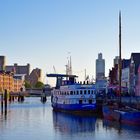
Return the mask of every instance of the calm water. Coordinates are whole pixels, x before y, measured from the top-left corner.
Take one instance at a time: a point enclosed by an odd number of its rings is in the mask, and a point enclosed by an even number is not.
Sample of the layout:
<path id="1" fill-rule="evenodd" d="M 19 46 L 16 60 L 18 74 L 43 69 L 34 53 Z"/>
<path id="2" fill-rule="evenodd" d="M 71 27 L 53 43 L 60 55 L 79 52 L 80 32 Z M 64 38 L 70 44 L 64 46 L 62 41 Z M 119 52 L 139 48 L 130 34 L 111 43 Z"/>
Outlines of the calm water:
<path id="1" fill-rule="evenodd" d="M 140 127 L 125 126 L 121 126 L 120 124 L 106 121 L 99 118 L 93 117 L 85 117 L 72 115 L 68 114 L 60 113 L 53 112 L 50 104 L 50 100 L 48 99 L 47 103 L 43 104 L 41 103 L 39 98 L 27 98 L 24 103 L 20 104 L 16 102 L 9 105 L 8 107 L 8 111 L 7 116 L 3 115 L 0 114 L 0 140 L 55 140 L 108 140 L 140 140 Z"/>

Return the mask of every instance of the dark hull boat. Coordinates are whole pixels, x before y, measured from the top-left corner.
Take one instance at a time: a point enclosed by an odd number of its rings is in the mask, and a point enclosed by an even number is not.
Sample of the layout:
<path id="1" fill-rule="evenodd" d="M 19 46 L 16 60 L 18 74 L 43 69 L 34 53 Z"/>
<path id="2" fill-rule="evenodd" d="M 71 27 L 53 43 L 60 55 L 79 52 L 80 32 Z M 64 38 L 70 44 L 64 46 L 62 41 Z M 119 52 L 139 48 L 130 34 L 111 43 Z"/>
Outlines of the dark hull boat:
<path id="1" fill-rule="evenodd" d="M 126 107 L 120 108 L 122 107 L 118 108 L 114 106 L 104 105 L 103 108 L 103 114 L 104 118 L 110 120 L 114 121 L 118 121 L 125 124 L 135 125 L 139 125 L 140 127 L 140 111 L 132 108 Z"/>

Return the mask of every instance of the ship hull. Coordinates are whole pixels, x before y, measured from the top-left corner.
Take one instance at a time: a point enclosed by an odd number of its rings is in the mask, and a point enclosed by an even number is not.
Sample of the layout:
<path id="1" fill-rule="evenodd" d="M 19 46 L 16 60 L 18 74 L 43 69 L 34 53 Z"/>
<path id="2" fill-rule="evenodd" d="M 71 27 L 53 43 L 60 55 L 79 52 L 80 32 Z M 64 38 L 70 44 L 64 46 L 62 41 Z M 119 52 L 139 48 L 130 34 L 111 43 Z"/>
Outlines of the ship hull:
<path id="1" fill-rule="evenodd" d="M 103 106 L 103 114 L 104 118 L 112 121 L 118 121 L 124 124 L 136 125 L 140 125 L 140 111 L 135 111 L 133 110 L 132 112 L 131 108 L 129 111 L 127 108 L 127 111 L 123 110 L 122 112 L 122 109 L 113 109 L 113 107 L 107 106 Z"/>
<path id="2" fill-rule="evenodd" d="M 54 110 L 69 111 L 76 111 L 74 112 L 79 111 L 95 111 L 96 109 L 96 104 L 63 104 L 53 103 L 52 106 Z"/>

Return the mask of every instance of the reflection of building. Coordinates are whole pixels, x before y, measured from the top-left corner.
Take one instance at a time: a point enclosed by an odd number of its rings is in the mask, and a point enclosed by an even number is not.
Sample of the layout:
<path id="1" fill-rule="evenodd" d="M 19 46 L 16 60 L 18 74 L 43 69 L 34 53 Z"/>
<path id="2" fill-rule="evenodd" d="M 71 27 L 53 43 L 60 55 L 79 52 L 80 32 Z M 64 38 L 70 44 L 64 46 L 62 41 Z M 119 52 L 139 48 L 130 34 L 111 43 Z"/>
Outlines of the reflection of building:
<path id="1" fill-rule="evenodd" d="M 39 81 L 41 81 L 42 76 L 41 78 L 42 74 L 41 69 L 36 68 L 35 70 L 34 68 L 29 76 L 28 80 L 32 86 L 36 86 L 34 85 Z"/>
<path id="2" fill-rule="evenodd" d="M 6 64 L 5 56 L 0 56 L 0 71 L 5 70 L 5 62 Z"/>
<path id="3" fill-rule="evenodd" d="M 104 79 L 105 75 L 105 61 L 102 57 L 102 53 L 99 53 L 98 55 L 98 59 L 96 59 L 96 80 Z"/>
<path id="4" fill-rule="evenodd" d="M 7 66 L 6 67 L 6 71 L 10 71 L 15 73 L 16 74 L 25 74 L 26 75 L 25 78 L 27 81 L 30 73 L 30 64 L 24 65 L 18 65 L 16 62 L 15 64 L 10 66 L 11 65 Z"/>

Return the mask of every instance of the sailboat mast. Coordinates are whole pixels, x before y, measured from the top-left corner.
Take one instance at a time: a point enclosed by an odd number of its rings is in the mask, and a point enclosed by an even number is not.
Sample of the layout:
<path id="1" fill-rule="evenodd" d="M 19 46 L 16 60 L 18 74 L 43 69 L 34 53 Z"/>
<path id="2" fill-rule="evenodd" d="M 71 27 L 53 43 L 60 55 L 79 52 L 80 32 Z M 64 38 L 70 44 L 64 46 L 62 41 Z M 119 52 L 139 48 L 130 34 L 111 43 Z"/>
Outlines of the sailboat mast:
<path id="1" fill-rule="evenodd" d="M 122 63 L 121 50 L 121 10 L 119 13 L 119 88 L 120 100 L 121 103 L 121 91 L 122 93 L 121 89 L 121 85 L 122 71 Z"/>

